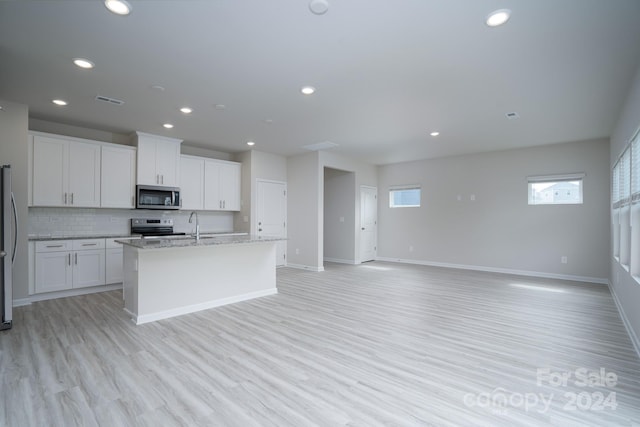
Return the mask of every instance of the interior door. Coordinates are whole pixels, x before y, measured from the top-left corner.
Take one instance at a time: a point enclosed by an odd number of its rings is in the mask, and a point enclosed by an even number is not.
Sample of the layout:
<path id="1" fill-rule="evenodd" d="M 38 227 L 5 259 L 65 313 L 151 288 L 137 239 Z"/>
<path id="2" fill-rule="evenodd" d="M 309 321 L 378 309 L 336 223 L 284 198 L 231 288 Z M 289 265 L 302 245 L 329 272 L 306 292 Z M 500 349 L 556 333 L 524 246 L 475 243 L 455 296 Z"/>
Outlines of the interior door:
<path id="1" fill-rule="evenodd" d="M 360 193 L 361 206 L 360 215 L 361 219 L 360 242 L 360 261 L 363 262 L 375 260 L 377 253 L 377 189 L 374 187 L 361 186 Z"/>
<path id="2" fill-rule="evenodd" d="M 286 238 L 286 208 L 287 204 L 286 187 L 286 183 L 280 182 L 257 180 L 257 187 L 256 235 L 260 236 L 273 236 Z M 281 241 L 277 243 L 277 251 L 276 266 L 286 265 L 286 241 Z"/>

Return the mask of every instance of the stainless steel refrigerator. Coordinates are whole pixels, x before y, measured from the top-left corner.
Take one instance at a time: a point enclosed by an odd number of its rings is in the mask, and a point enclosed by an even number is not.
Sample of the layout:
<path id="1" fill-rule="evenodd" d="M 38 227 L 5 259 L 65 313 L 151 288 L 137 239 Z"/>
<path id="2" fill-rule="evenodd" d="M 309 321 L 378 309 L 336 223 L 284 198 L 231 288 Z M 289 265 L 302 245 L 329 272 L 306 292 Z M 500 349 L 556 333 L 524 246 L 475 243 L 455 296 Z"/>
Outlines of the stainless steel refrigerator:
<path id="1" fill-rule="evenodd" d="M 0 168 L 0 189 L 1 193 L 0 200 L 0 261 L 1 265 L 0 278 L 0 289 L 1 315 L 0 330 L 10 329 L 12 326 L 12 309 L 13 303 L 12 282 L 12 269 L 15 258 L 17 246 L 17 215 L 14 197 L 11 188 L 11 166 L 5 165 Z"/>

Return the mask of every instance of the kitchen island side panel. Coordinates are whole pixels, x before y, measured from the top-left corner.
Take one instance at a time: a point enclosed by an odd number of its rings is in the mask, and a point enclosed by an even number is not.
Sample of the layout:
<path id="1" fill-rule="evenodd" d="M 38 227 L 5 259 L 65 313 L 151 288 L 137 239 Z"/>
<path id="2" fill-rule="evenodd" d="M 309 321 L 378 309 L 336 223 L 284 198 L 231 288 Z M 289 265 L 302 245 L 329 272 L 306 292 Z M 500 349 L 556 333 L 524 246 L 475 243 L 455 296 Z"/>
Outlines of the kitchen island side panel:
<path id="1" fill-rule="evenodd" d="M 148 249 L 125 248 L 135 252 L 135 257 L 125 253 L 125 268 L 135 269 L 135 262 L 127 263 L 127 258 L 133 259 L 137 257 L 137 271 L 130 271 L 135 278 L 130 281 L 135 284 L 136 291 L 125 292 L 125 306 L 138 324 L 170 317 L 256 297 L 277 293 L 275 264 L 276 246 L 275 242 L 263 242 L 254 244 L 207 246 Z M 129 294 L 135 301 L 135 311 L 130 309 L 126 299 Z M 128 275 L 125 279 L 125 290 L 129 287 L 127 283 Z"/>

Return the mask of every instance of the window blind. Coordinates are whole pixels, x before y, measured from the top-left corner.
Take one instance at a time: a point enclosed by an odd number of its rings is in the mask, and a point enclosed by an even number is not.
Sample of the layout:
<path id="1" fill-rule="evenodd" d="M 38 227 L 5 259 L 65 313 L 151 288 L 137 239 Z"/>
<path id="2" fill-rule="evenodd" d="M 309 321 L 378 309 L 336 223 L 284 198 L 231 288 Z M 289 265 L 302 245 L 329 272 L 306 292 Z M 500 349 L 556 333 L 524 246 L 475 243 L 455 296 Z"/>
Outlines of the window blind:
<path id="1" fill-rule="evenodd" d="M 636 133 L 636 134 L 631 144 L 631 193 L 632 203 L 640 203 L 640 133 Z"/>
<path id="2" fill-rule="evenodd" d="M 620 164 L 621 163 L 617 162 L 613 169 L 612 176 L 613 185 L 612 192 L 612 204 L 614 209 L 618 208 L 620 198 L 619 197 L 620 188 L 619 181 L 619 172 Z"/>
<path id="3" fill-rule="evenodd" d="M 630 203 L 631 165 L 631 152 L 630 148 L 627 148 L 619 162 L 620 163 L 619 174 L 619 202 L 620 206 L 625 206 Z"/>

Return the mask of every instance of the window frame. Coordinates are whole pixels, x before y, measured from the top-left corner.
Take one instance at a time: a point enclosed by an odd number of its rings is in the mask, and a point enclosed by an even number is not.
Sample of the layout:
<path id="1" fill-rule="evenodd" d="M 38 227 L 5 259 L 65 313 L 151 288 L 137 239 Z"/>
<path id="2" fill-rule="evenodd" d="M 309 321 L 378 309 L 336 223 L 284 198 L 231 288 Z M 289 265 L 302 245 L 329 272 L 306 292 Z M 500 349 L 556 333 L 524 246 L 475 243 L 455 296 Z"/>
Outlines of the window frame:
<path id="1" fill-rule="evenodd" d="M 528 196 L 528 205 L 533 206 L 545 206 L 580 205 L 584 204 L 584 179 L 586 175 L 585 173 L 572 173 L 574 174 L 551 175 L 527 176 Z M 552 202 L 536 201 L 535 196 L 534 198 L 533 184 L 546 183 L 552 183 L 554 184 L 566 182 L 574 182 L 579 181 L 578 191 L 579 191 L 579 201 Z"/>
<path id="2" fill-rule="evenodd" d="M 422 190 L 421 185 L 417 184 L 412 184 L 410 185 L 393 185 L 389 187 L 389 208 L 395 209 L 398 208 L 420 208 L 422 204 Z M 399 192 L 406 191 L 410 191 L 412 190 L 418 190 L 418 204 L 400 204 L 396 205 L 394 202 L 394 193 Z"/>

